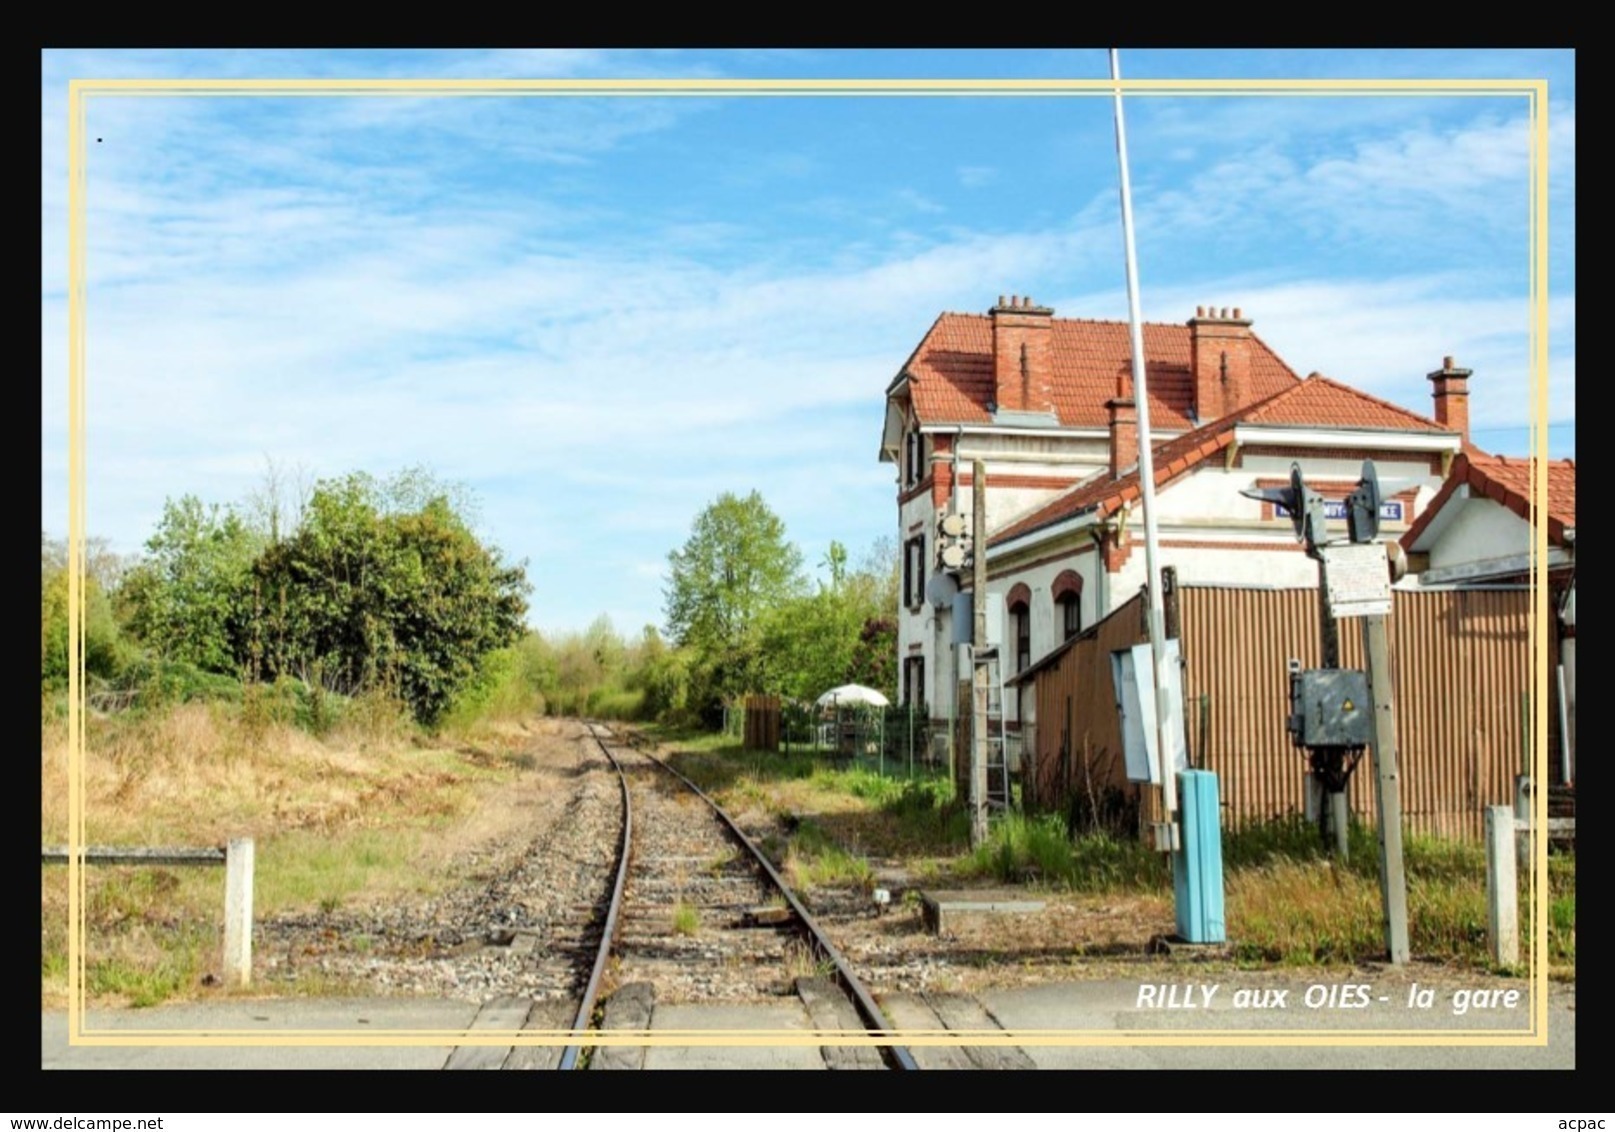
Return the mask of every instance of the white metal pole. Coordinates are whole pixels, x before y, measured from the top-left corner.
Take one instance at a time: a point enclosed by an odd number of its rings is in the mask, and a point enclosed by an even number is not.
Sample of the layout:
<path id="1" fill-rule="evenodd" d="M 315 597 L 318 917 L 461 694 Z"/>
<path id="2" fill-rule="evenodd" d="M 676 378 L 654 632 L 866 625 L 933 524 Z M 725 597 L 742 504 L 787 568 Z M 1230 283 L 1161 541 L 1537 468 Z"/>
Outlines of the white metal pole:
<path id="1" fill-rule="evenodd" d="M 1178 807 L 1174 768 L 1170 765 L 1168 737 L 1172 734 L 1172 707 L 1164 691 L 1169 685 L 1163 666 L 1168 663 L 1164 643 L 1164 604 L 1158 567 L 1159 553 L 1154 497 L 1154 469 L 1139 295 L 1122 98 L 1117 49 L 1110 49 L 1109 56 L 1114 92 L 1116 138 L 1120 175 L 1120 190 L 1126 258 L 1126 279 L 1129 304 L 1133 384 L 1138 415 L 1141 504 L 1144 520 L 1151 665 L 1157 709 L 1157 748 L 1161 762 L 1164 804 L 1168 822 L 1173 821 Z"/>

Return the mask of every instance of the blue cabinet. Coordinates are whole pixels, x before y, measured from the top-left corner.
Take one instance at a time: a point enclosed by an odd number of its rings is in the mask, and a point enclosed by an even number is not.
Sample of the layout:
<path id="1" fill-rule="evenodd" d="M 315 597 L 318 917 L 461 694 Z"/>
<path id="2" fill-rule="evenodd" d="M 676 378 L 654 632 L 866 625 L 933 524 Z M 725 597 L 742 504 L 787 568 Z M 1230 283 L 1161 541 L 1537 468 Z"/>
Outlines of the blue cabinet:
<path id="1" fill-rule="evenodd" d="M 1226 941 L 1222 860 L 1220 834 L 1220 802 L 1216 774 L 1203 770 L 1185 770 L 1178 774 L 1178 796 L 1181 819 L 1180 848 L 1173 853 L 1177 935 L 1189 943 L 1221 943 Z"/>

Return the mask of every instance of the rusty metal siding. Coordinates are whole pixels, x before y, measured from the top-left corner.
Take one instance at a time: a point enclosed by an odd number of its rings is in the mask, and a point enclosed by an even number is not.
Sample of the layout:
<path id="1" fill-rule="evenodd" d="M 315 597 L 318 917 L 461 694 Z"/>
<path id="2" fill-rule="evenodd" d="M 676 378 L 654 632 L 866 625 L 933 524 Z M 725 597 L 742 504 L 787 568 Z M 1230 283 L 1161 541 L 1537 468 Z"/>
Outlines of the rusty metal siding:
<path id="1" fill-rule="evenodd" d="M 1316 590 L 1212 589 L 1185 585 L 1181 593 L 1186 700 L 1198 725 L 1201 696 L 1209 697 L 1206 752 L 1192 748 L 1195 759 L 1217 773 L 1227 815 L 1233 824 L 1301 809 L 1304 804 L 1304 758 L 1291 747 L 1285 725 L 1288 695 L 1287 659 L 1295 657 L 1307 668 L 1319 663 Z M 1199 727 L 1193 733 L 1198 747 Z"/>
<path id="2" fill-rule="evenodd" d="M 1513 777 L 1523 769 L 1522 702 L 1529 685 L 1531 594 L 1526 590 L 1396 591 L 1389 627 L 1404 818 L 1409 831 L 1480 838 L 1482 807 L 1513 801 Z M 1320 664 L 1317 589 L 1267 590 L 1184 585 L 1181 590 L 1186 709 L 1192 756 L 1217 774 L 1231 827 L 1304 809 L 1306 759 L 1291 743 L 1285 725 L 1288 706 L 1287 662 L 1292 656 L 1309 668 Z M 1106 783 L 1125 787 L 1108 652 L 1144 639 L 1136 597 L 1038 677 L 1037 799 L 1048 807 L 1078 786 L 1084 735 Z M 1372 768 L 1366 756 L 1351 780 L 1350 799 L 1354 814 L 1372 823 L 1374 815 Z M 1340 622 L 1341 666 L 1363 666 L 1360 621 Z M 1206 751 L 1200 751 L 1199 696 L 1210 696 Z M 1067 696 L 1076 719 L 1068 753 L 1061 755 Z M 1145 791 L 1146 812 L 1153 810 L 1157 791 Z"/>
<path id="3" fill-rule="evenodd" d="M 1054 664 L 1036 677 L 1037 729 L 1034 743 L 1037 798 L 1046 806 L 1056 808 L 1075 790 L 1129 789 L 1125 774 L 1109 653 L 1146 640 L 1141 597 L 1136 596 L 1084 633 Z"/>
<path id="4" fill-rule="evenodd" d="M 1479 838 L 1483 806 L 1511 802 L 1514 776 L 1521 768 L 1521 706 L 1529 675 L 1529 591 L 1396 591 L 1389 632 L 1404 819 L 1410 831 Z M 1304 804 L 1305 757 L 1291 745 L 1283 724 L 1287 709 L 1286 659 L 1293 656 L 1307 668 L 1319 663 L 1318 590 L 1247 590 L 1186 586 L 1183 593 L 1187 696 L 1212 695 L 1208 766 L 1222 777 L 1232 825 L 1301 810 Z M 1373 776 L 1366 757 L 1352 780 L 1350 795 L 1354 813 L 1373 821 Z M 1340 622 L 1341 666 L 1363 666 L 1361 622 L 1347 618 Z"/>

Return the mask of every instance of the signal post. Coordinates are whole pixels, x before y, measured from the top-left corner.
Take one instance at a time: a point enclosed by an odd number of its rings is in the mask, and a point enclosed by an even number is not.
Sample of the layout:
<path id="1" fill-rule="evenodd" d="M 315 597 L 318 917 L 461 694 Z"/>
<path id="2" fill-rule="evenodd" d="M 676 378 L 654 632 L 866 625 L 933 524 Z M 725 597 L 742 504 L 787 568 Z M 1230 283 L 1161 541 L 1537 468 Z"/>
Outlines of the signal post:
<path id="1" fill-rule="evenodd" d="M 1289 726 L 1297 745 L 1312 750 L 1315 765 L 1344 759 L 1350 750 L 1368 747 L 1374 764 L 1384 934 L 1391 964 L 1404 964 L 1409 958 L 1406 893 L 1392 687 L 1386 621 L 1391 609 L 1391 580 L 1397 561 L 1377 539 L 1382 498 L 1373 462 L 1365 460 L 1359 484 L 1345 501 L 1349 541 L 1330 543 L 1325 530 L 1326 515 L 1322 498 L 1305 486 L 1299 465 L 1293 463 L 1289 487 L 1245 490 L 1242 494 L 1286 507 L 1309 555 L 1320 562 L 1321 627 L 1324 631 L 1325 669 L 1304 672 L 1292 661 L 1292 708 Z M 1366 674 L 1330 667 L 1334 622 L 1349 617 L 1361 618 Z M 1344 782 L 1337 789 L 1331 784 L 1330 806 L 1338 840 L 1344 840 Z"/>

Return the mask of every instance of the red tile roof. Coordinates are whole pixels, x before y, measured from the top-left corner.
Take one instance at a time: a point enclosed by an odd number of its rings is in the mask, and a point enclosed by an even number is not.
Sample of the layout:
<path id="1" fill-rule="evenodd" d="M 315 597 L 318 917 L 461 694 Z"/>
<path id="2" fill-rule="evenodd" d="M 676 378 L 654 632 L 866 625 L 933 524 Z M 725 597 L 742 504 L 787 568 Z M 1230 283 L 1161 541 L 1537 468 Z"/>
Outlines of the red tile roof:
<path id="1" fill-rule="evenodd" d="M 948 312 L 940 315 L 904 367 L 915 411 L 923 423 L 990 423 L 986 405 L 994 396 L 991 316 Z M 1061 426 L 1105 428 L 1109 423 L 1105 403 L 1116 396 L 1119 375 L 1131 375 L 1130 330 L 1126 322 L 1053 318 L 1051 336 L 1054 407 Z M 1197 424 L 1188 416 L 1195 400 L 1188 325 L 1144 324 L 1143 336 L 1152 429 L 1188 429 Z M 1300 378 L 1259 338 L 1252 334 L 1250 395 L 1254 401 L 1295 385 Z"/>
<path id="2" fill-rule="evenodd" d="M 1456 459 L 1442 488 L 1400 540 L 1405 549 L 1411 549 L 1460 487 L 1468 486 L 1472 498 L 1491 498 L 1529 522 L 1532 514 L 1531 460 L 1523 457 L 1492 456 L 1469 449 Z M 1548 502 L 1548 536 L 1551 544 L 1564 546 L 1566 529 L 1575 528 L 1575 464 L 1573 460 L 1551 460 L 1545 462 Z"/>
<path id="3" fill-rule="evenodd" d="M 1384 429 L 1447 432 L 1452 430 L 1431 419 L 1318 374 L 1311 374 L 1307 380 L 1292 388 L 1289 395 L 1274 398 L 1235 415 L 1241 417 L 1242 423 L 1350 429 Z"/>
<path id="4" fill-rule="evenodd" d="M 1303 427 L 1389 429 L 1435 433 L 1449 433 L 1441 424 L 1317 374 L 1216 421 L 1155 446 L 1153 453 L 1155 485 L 1159 488 L 1228 446 L 1239 424 L 1259 424 Z M 1105 471 L 994 534 L 988 544 L 995 545 L 1092 510 L 1102 520 L 1142 495 L 1141 474 L 1137 468 L 1114 480 Z"/>

